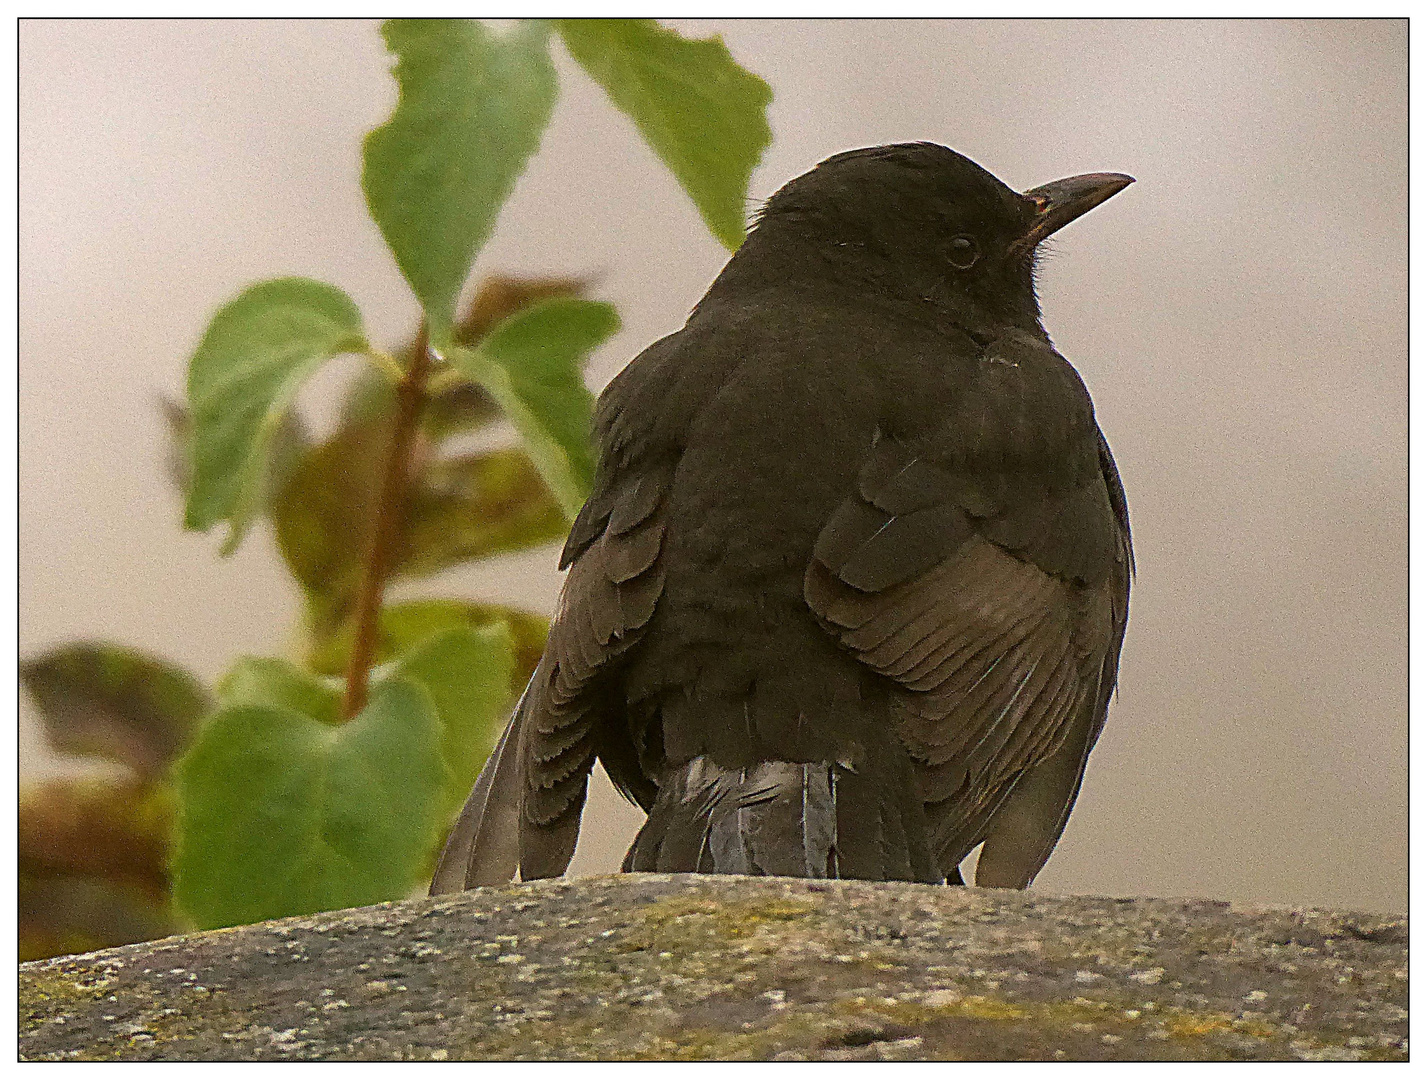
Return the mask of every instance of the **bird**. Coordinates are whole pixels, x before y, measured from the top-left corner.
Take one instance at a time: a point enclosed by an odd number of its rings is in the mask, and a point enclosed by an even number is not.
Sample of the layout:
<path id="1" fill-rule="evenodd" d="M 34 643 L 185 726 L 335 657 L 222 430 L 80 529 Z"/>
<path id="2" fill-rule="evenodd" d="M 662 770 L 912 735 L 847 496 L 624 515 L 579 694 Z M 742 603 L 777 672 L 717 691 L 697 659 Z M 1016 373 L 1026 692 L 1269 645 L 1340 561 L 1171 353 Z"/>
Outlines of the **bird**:
<path id="1" fill-rule="evenodd" d="M 1043 329 L 1034 280 L 1043 240 L 1134 182 L 1122 173 L 1081 174 L 1020 193 L 950 147 L 925 141 L 855 149 L 829 158 L 776 191 L 683 327 L 640 352 L 608 385 L 595 404 L 596 478 L 559 558 L 567 574 L 542 657 L 450 834 L 431 883 L 431 893 L 562 875 L 574 852 L 590 774 L 597 759 L 620 792 L 648 814 L 623 862 L 623 870 L 963 883 L 960 865 L 978 845 L 977 886 L 1027 888 L 1060 838 L 1115 691 L 1134 562 L 1125 492 L 1085 384 Z"/>

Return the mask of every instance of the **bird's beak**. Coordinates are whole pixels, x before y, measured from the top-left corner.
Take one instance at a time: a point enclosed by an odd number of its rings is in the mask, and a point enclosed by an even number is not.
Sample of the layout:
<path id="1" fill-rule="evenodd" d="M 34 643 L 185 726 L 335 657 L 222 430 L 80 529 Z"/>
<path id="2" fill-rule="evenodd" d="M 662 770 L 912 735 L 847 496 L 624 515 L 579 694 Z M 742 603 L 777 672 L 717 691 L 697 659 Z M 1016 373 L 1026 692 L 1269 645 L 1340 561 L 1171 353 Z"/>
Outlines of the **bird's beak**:
<path id="1" fill-rule="evenodd" d="M 1022 197 L 1035 205 L 1036 213 L 1028 231 L 1010 247 L 1014 254 L 1026 253 L 1050 235 L 1107 200 L 1134 182 L 1134 177 L 1115 173 L 1092 173 L 1066 178 L 1026 191 Z"/>

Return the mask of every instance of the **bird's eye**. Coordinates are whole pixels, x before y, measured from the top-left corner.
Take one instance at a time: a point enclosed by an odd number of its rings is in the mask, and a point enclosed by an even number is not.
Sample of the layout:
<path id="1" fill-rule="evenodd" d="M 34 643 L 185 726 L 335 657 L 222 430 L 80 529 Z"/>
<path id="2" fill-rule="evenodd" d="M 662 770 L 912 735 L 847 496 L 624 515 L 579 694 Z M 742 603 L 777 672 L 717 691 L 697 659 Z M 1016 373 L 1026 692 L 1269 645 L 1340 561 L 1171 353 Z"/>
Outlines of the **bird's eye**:
<path id="1" fill-rule="evenodd" d="M 959 269 L 969 269 L 979 258 L 979 248 L 975 240 L 971 236 L 961 235 L 951 240 L 948 249 L 949 261 Z"/>

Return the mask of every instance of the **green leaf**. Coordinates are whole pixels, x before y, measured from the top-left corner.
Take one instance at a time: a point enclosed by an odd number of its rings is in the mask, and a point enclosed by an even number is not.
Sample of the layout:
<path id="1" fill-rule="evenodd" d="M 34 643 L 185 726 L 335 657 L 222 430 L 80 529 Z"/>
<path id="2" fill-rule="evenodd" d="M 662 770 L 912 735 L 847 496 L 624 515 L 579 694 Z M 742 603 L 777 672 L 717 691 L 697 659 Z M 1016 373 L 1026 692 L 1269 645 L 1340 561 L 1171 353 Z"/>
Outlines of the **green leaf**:
<path id="1" fill-rule="evenodd" d="M 511 685 L 512 692 L 518 692 L 529 678 L 542 655 L 550 624 L 543 616 L 498 605 L 431 598 L 385 606 L 379 617 L 376 654 L 376 663 L 385 663 L 406 653 L 441 631 L 464 626 L 480 627 L 493 622 L 505 623 L 513 637 L 515 668 Z M 355 634 L 350 621 L 330 636 L 318 636 L 311 646 L 306 662 L 313 671 L 336 677 L 344 672 Z"/>
<path id="2" fill-rule="evenodd" d="M 529 278 L 496 274 L 481 279 L 465 313 L 453 328 L 454 343 L 468 346 L 476 344 L 496 325 L 515 312 L 546 299 L 561 296 L 580 296 L 591 282 L 582 278 Z M 421 432 L 437 443 L 455 434 L 470 431 L 499 418 L 499 408 L 481 387 L 462 381 L 432 389 L 421 418 Z M 348 384 L 341 410 L 342 426 L 366 421 L 379 412 L 388 412 L 395 407 L 394 387 L 389 377 L 375 366 L 365 365 Z M 395 353 L 399 356 L 410 356 L 416 344 L 414 338 Z M 432 377 L 440 377 L 444 368 L 438 363 Z"/>
<path id="3" fill-rule="evenodd" d="M 476 254 L 491 234 L 497 215 L 530 156 L 536 151 L 556 99 L 556 76 L 548 51 L 548 27 L 542 22 L 525 22 L 500 35 L 471 20 L 391 20 L 382 27 L 386 43 L 398 59 L 394 72 L 399 88 L 399 101 L 390 121 L 369 133 L 364 146 L 363 184 L 370 210 L 403 273 L 425 307 L 432 344 L 443 348 L 450 329 L 453 307 Z"/>
<path id="4" fill-rule="evenodd" d="M 502 621 L 479 627 L 463 626 L 441 632 L 399 660 L 392 675 L 422 685 L 430 695 L 442 724 L 441 748 L 446 773 L 443 807 L 447 820 L 460 808 L 499 736 L 512 703 L 513 635 Z"/>
<path id="5" fill-rule="evenodd" d="M 520 277 L 496 274 L 482 279 L 470 303 L 467 313 L 455 329 L 455 343 L 467 346 L 478 344 L 490 331 L 510 316 L 546 300 L 558 298 L 580 298 L 592 282 L 587 278 L 559 277 Z"/>
<path id="6" fill-rule="evenodd" d="M 309 443 L 306 427 L 299 415 L 290 410 L 285 412 L 272 439 L 265 474 L 262 479 L 259 501 L 265 509 L 285 483 L 292 469 Z M 164 395 L 159 401 L 168 435 L 165 457 L 165 472 L 185 498 L 190 490 L 192 475 L 192 427 L 187 408 Z"/>
<path id="7" fill-rule="evenodd" d="M 244 656 L 239 658 L 215 688 L 221 706 L 227 708 L 243 706 L 276 706 L 290 709 L 329 724 L 341 724 L 343 683 L 305 670 L 281 658 Z"/>
<path id="8" fill-rule="evenodd" d="M 222 519 L 229 521 L 229 534 L 222 551 L 227 554 L 237 547 L 260 501 L 274 438 L 301 383 L 331 356 L 366 349 L 360 316 L 350 299 L 338 289 L 307 279 L 287 278 L 254 285 L 216 314 L 189 365 L 188 406 L 192 420 L 191 475 L 184 523 L 189 529 L 206 530 Z"/>
<path id="9" fill-rule="evenodd" d="M 448 359 L 462 374 L 485 388 L 512 420 L 525 441 L 530 456 L 569 517 L 573 519 L 589 493 L 594 467 L 590 444 L 593 399 L 580 376 L 582 358 L 619 329 L 619 317 L 612 305 L 576 299 L 552 299 L 533 306 L 505 319 L 474 349 L 452 349 Z"/>
<path id="10" fill-rule="evenodd" d="M 398 899 L 414 884 L 438 828 L 444 773 L 440 747 L 440 724 L 428 692 L 403 680 L 390 680 L 375 689 L 368 707 L 346 724 L 334 728 L 285 707 L 262 705 L 227 707 L 214 715 L 178 768 L 179 821 L 174 890 L 177 904 L 203 929 Z"/>
<path id="11" fill-rule="evenodd" d="M 387 374 L 374 365 L 365 363 L 354 373 L 342 395 L 338 425 L 339 430 L 359 424 L 367 423 L 383 416 L 389 417 L 394 415 L 397 405 L 396 388 Z M 396 354 L 408 357 L 414 354 L 409 346 Z"/>
<path id="12" fill-rule="evenodd" d="M 634 121 L 641 134 L 691 197 L 712 233 L 730 250 L 736 250 L 744 238 L 746 200 L 750 176 L 772 138 L 765 114 L 773 92 L 761 78 L 745 70 L 734 61 L 720 37 L 690 41 L 648 19 L 566 19 L 558 21 L 559 31 L 571 55 L 607 93 L 614 104 Z"/>
<path id="13" fill-rule="evenodd" d="M 561 507 L 524 449 L 508 448 L 432 463 L 411 495 L 407 525 L 395 573 L 406 577 L 434 574 L 458 563 L 564 539 L 569 527 Z"/>
<path id="14" fill-rule="evenodd" d="M 97 756 L 124 763 L 142 775 L 156 775 L 179 753 L 210 706 L 208 693 L 194 676 L 163 661 L 137 651 L 101 643 L 86 642 L 67 645 L 20 663 L 19 676 L 38 707 L 50 744 L 62 753 Z"/>
<path id="15" fill-rule="evenodd" d="M 499 275 L 493 275 L 482 279 L 471 301 L 466 314 L 454 327 L 453 340 L 457 345 L 472 346 L 478 343 L 501 321 L 518 311 L 546 299 L 563 296 L 580 296 L 589 285 L 589 280 L 578 278 L 527 278 Z M 440 441 L 452 435 L 478 428 L 499 417 L 499 409 L 486 391 L 479 386 L 463 381 L 432 394 L 422 417 L 422 430 L 434 440 Z"/>

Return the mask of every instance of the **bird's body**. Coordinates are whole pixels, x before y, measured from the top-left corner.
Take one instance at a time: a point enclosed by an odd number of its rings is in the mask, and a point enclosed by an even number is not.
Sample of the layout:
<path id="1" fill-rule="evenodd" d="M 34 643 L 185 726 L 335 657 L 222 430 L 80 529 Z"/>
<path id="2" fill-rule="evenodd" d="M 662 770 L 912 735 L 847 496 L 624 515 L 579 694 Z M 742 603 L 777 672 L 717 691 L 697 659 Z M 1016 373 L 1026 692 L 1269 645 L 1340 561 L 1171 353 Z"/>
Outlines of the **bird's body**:
<path id="1" fill-rule="evenodd" d="M 1041 330 L 1030 274 L 1039 237 L 1125 185 L 1129 178 L 1083 177 L 1020 195 L 947 148 L 915 143 L 842 154 L 783 188 L 682 330 L 650 346 L 607 387 L 596 410 L 599 475 L 561 558 L 571 568 L 543 659 L 451 837 L 432 891 L 562 873 L 574 848 L 588 774 L 597 756 L 617 785 L 651 814 L 626 858 L 626 869 L 959 881 L 959 862 L 984 840 L 977 882 L 1024 887 L 1041 867 L 1060 834 L 1109 704 L 1126 620 L 1131 560 L 1125 497 L 1084 385 Z"/>

